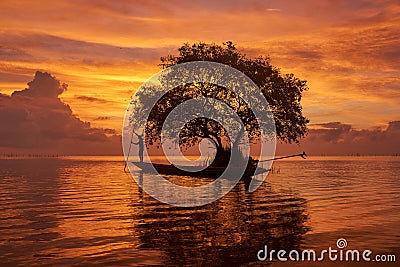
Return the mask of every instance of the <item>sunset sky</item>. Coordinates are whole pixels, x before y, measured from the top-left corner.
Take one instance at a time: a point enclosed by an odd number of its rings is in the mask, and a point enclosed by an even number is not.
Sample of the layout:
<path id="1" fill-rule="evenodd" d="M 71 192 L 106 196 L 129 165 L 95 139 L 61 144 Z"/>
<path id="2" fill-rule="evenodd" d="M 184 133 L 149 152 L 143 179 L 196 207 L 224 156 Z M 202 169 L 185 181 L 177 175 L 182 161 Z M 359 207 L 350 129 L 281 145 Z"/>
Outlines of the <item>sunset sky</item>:
<path id="1" fill-rule="evenodd" d="M 58 94 L 64 104 L 68 104 L 73 113 L 83 121 L 91 122 L 92 127 L 108 129 L 109 133 L 120 133 L 124 114 L 130 97 L 139 85 L 160 69 L 159 58 L 168 54 L 176 54 L 177 48 L 185 42 L 193 43 L 199 41 L 221 43 L 228 40 L 233 41 L 239 49 L 249 56 L 270 55 L 272 63 L 286 73 L 294 73 L 297 77 L 307 80 L 310 90 L 304 95 L 303 104 L 305 114 L 311 121 L 310 127 L 319 130 L 334 130 L 339 140 L 356 134 L 358 139 L 363 134 L 383 134 L 387 131 L 400 129 L 400 86 L 400 4 L 398 0 L 367 0 L 349 1 L 345 0 L 297 1 L 292 0 L 248 1 L 182 1 L 12 1 L 2 0 L 0 4 L 0 91 L 4 99 L 15 91 L 23 90 L 33 78 L 37 70 L 50 73 L 62 83 L 68 84 L 68 89 Z M 400 135 L 392 136 L 395 143 Z M 344 131 L 346 136 L 339 136 Z"/>

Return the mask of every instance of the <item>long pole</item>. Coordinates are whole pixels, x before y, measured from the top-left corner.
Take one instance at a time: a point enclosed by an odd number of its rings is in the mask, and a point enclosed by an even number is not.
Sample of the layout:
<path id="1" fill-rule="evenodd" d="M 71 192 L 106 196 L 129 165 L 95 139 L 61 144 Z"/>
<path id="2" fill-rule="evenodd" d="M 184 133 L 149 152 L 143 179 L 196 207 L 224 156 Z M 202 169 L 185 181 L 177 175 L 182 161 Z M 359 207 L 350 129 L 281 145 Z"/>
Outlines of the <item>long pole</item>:
<path id="1" fill-rule="evenodd" d="M 279 157 L 274 158 L 265 160 L 258 161 L 261 162 L 263 162 L 277 160 L 286 158 L 297 157 L 299 156 L 303 158 L 304 159 L 305 159 L 307 155 L 306 154 L 304 151 L 303 153 L 291 155 Z"/>
<path id="2" fill-rule="evenodd" d="M 132 145 L 133 133 L 132 131 L 131 136 L 129 147 L 128 152 L 126 159 L 125 165 L 124 168 L 124 172 L 126 172 L 127 163 L 129 158 L 131 147 Z"/>

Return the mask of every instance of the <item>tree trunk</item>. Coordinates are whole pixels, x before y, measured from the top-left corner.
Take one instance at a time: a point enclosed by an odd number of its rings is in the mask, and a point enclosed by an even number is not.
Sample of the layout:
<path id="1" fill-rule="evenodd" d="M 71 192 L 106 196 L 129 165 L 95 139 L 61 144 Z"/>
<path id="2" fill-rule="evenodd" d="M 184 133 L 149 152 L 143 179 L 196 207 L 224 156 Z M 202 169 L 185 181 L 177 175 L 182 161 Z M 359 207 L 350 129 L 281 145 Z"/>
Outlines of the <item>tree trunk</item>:
<path id="1" fill-rule="evenodd" d="M 216 146 L 216 154 L 214 160 L 211 164 L 211 166 L 218 167 L 226 167 L 229 162 L 231 153 L 231 148 L 224 148 L 223 145 L 222 141 L 220 137 L 216 135 L 211 135 L 210 133 L 209 138 L 213 140 Z"/>

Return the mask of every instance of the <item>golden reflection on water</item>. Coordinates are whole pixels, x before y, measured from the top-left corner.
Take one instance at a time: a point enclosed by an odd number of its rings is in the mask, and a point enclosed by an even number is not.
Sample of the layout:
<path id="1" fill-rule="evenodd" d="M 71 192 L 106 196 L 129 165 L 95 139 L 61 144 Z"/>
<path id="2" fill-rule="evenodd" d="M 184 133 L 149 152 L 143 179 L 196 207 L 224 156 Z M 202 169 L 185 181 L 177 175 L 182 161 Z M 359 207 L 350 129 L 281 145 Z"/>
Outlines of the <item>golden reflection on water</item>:
<path id="1" fill-rule="evenodd" d="M 334 245 L 338 238 L 345 237 L 353 247 L 392 251 L 398 249 L 399 239 L 399 182 L 400 160 L 388 159 L 362 159 L 358 161 L 342 159 L 324 159 L 276 162 L 274 166 L 280 172 L 269 175 L 266 182 L 255 193 L 248 193 L 242 182 L 220 200 L 199 208 L 179 208 L 163 204 L 152 198 L 140 189 L 129 174 L 123 173 L 123 162 L 118 158 L 102 158 L 34 159 L 0 160 L 0 212 L 1 216 L 0 235 L 0 262 L 6 266 L 18 264 L 31 265 L 68 266 L 72 264 L 121 266 L 142 264 L 163 265 L 234 265 L 256 263 L 256 252 L 265 245 L 275 250 L 284 249 L 317 248 L 322 250 Z M 133 175 L 144 175 L 138 172 Z"/>

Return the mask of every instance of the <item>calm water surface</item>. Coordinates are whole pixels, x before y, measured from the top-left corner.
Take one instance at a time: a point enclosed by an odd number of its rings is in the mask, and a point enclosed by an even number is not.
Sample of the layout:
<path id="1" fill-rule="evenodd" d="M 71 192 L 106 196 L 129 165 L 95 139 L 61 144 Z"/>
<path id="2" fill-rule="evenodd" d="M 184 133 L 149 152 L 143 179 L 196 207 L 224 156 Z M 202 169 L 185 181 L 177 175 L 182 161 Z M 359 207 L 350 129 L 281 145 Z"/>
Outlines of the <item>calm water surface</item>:
<path id="1" fill-rule="evenodd" d="M 269 175 L 266 182 L 254 193 L 247 193 L 242 181 L 228 194 L 218 201 L 199 208 L 179 208 L 163 204 L 149 196 L 140 189 L 129 174 L 123 172 L 123 162 L 118 158 L 103 157 L 91 158 L 82 157 L 62 159 L 0 159 L 0 266 L 128 266 L 145 265 L 250 266 L 267 265 L 336 266 L 332 262 L 314 263 L 257 262 L 256 254 L 265 244 L 271 249 L 313 249 L 320 251 L 331 246 L 336 249 L 336 239 L 343 238 L 347 239 L 349 249 L 370 249 L 375 253 L 396 254 L 399 262 L 400 233 L 400 158 L 390 157 L 344 158 L 310 158 L 306 160 L 287 160 L 274 163 L 274 172 Z"/>

